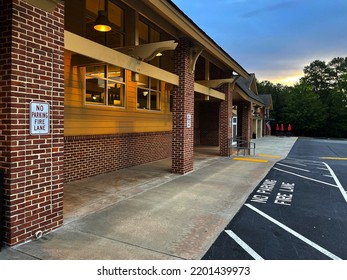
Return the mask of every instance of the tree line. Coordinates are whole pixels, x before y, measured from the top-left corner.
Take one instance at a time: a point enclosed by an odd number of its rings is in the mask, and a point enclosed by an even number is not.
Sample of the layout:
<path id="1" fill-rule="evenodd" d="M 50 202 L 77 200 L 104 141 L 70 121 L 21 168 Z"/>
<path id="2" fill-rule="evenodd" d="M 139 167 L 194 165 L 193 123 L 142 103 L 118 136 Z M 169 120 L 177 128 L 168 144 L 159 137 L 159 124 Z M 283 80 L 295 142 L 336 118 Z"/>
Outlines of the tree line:
<path id="1" fill-rule="evenodd" d="M 274 108 L 270 115 L 272 130 L 273 132 L 277 123 L 291 124 L 294 134 L 298 136 L 331 137 L 338 137 L 347 138 L 347 57 L 337 57 L 328 62 L 316 60 L 311 63 L 303 69 L 304 75 L 294 86 L 286 86 L 279 84 L 274 84 L 268 81 L 257 82 L 259 94 L 271 94 Z"/>

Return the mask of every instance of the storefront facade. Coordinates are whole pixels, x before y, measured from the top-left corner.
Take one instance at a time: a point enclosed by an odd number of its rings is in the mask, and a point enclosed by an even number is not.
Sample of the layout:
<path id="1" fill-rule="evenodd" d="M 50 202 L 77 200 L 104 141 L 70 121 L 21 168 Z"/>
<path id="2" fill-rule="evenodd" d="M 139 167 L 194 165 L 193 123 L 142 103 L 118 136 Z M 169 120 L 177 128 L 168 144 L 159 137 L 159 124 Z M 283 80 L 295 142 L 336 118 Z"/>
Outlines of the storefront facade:
<path id="1" fill-rule="evenodd" d="M 63 225 L 63 183 L 165 158 L 172 157 L 172 172 L 184 174 L 193 170 L 193 145 L 215 145 L 220 147 L 220 156 L 227 156 L 229 145 L 233 135 L 233 120 L 237 114 L 237 133 L 250 141 L 252 128 L 252 109 L 255 97 L 246 96 L 237 86 L 237 78 L 250 79 L 251 75 L 211 39 L 170 1 L 158 0 L 139 1 L 131 0 L 125 1 L 111 0 L 107 1 L 85 0 L 64 1 L 52 0 L 14 0 L 1 6 L 0 16 L 6 24 L 1 27 L 1 136 L 1 167 L 5 172 L 5 222 L 2 232 L 8 245 L 13 245 L 34 239 Z M 111 30 L 107 32 L 96 31 L 93 26 L 100 10 L 106 13 Z"/>

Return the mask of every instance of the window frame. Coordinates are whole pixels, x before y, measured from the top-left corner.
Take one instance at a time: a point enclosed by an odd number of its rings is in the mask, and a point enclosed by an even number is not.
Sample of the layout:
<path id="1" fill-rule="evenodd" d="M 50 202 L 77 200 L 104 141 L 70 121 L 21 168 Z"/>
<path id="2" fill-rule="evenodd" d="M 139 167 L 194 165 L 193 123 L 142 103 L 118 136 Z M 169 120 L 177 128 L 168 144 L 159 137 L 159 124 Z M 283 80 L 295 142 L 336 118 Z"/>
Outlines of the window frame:
<path id="1" fill-rule="evenodd" d="M 162 100 L 163 96 L 162 81 L 145 75 L 143 75 L 148 81 L 148 86 L 142 86 L 138 84 L 137 83 L 136 90 L 136 102 L 137 106 L 136 109 L 140 111 L 157 112 L 162 112 Z M 145 94 L 146 100 L 146 107 L 140 107 L 139 96 L 140 93 L 145 93 L 147 92 L 146 96 Z M 152 109 L 152 100 L 151 98 L 155 92 L 156 96 L 156 101 L 157 107 L 156 109 Z M 152 86 L 152 81 L 155 80 L 158 82 L 158 90 L 153 89 Z"/>
<path id="2" fill-rule="evenodd" d="M 88 106 L 95 106 L 107 108 L 124 109 L 126 108 L 127 96 L 127 88 L 126 73 L 126 69 L 125 69 L 121 67 L 104 63 L 99 63 L 92 65 L 84 66 L 84 104 Z M 104 77 L 99 77 L 96 79 L 104 81 L 105 85 L 105 99 L 103 103 L 102 103 L 87 101 L 87 75 L 88 77 L 87 71 L 87 67 L 91 67 L 89 66 L 104 67 Z M 123 100 L 123 103 L 119 104 L 121 105 L 110 104 L 110 99 L 109 84 L 120 84 L 123 88 L 124 89 L 120 91 L 123 92 L 123 98 L 120 94 L 120 100 L 124 99 Z M 117 67 L 123 72 L 122 79 L 123 77 L 123 81 L 117 81 L 116 79 L 112 79 L 109 75 L 110 71 L 109 68 L 110 66 Z"/>

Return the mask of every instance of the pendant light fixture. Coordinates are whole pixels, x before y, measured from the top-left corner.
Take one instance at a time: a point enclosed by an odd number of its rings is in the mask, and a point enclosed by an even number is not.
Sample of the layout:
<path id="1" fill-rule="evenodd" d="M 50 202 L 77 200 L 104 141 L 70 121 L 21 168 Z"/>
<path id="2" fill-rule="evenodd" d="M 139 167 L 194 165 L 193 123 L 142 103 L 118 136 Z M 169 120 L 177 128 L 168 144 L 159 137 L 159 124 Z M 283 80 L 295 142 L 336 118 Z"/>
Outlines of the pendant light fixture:
<path id="1" fill-rule="evenodd" d="M 111 27 L 109 23 L 107 15 L 108 11 L 108 0 L 104 0 L 104 10 L 99 10 L 98 12 L 98 16 L 94 24 L 94 29 L 101 32 L 106 32 L 111 31 L 112 28 Z"/>

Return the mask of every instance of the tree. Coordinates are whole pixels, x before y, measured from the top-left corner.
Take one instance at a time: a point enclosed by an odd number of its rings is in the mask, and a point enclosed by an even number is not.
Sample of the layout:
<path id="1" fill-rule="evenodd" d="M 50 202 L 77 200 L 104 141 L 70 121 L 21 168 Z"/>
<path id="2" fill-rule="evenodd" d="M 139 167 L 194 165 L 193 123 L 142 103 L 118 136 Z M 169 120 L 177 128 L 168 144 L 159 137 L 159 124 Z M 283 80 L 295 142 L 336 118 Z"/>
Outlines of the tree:
<path id="1" fill-rule="evenodd" d="M 321 98 L 324 98 L 328 93 L 330 88 L 331 78 L 332 73 L 331 73 L 330 69 L 326 63 L 326 62 L 318 60 L 313 61 L 310 65 L 304 67 L 303 72 L 304 72 L 304 76 L 301 80 L 300 82 L 312 86 L 313 91 L 320 95 Z"/>
<path id="2" fill-rule="evenodd" d="M 328 63 L 328 66 L 330 70 L 330 80 L 332 88 L 342 93 L 346 94 L 347 88 L 347 58 L 338 57 L 333 59 Z"/>
<path id="3" fill-rule="evenodd" d="M 294 86 L 289 94 L 287 112 L 287 117 L 286 115 L 287 122 L 291 123 L 296 134 L 310 136 L 320 136 L 320 129 L 324 126 L 326 119 L 326 108 L 322 102 L 319 95 L 313 91 L 312 87 L 303 82 Z"/>
<path id="4" fill-rule="evenodd" d="M 338 57 L 333 59 L 327 63 L 317 60 L 304 68 L 304 73 L 305 75 L 302 81 L 312 86 L 313 90 L 319 95 L 322 102 L 326 108 L 326 122 L 320 130 L 325 136 L 342 137 L 346 137 L 347 131 L 347 122 L 346 118 L 347 110 L 347 58 Z"/>
<path id="5" fill-rule="evenodd" d="M 308 136 L 343 137 L 347 138 L 347 57 L 337 57 L 327 63 L 323 61 L 316 60 L 304 68 L 304 77 L 293 87 L 287 87 L 279 84 L 275 85 L 268 81 L 258 83 L 258 92 L 264 94 L 271 94 L 272 96 L 274 109 L 271 116 L 275 123 L 291 123 L 295 133 Z"/>
<path id="6" fill-rule="evenodd" d="M 287 111 L 287 103 L 288 93 L 290 88 L 282 85 L 280 84 L 274 84 L 269 81 L 261 81 L 263 82 L 258 83 L 257 87 L 260 94 L 271 94 L 272 96 L 273 107 L 274 109 L 270 114 L 270 119 L 274 120 L 275 122 L 280 123 L 285 122 L 285 117 L 287 114 L 286 109 Z"/>

